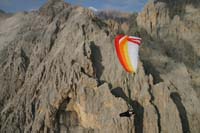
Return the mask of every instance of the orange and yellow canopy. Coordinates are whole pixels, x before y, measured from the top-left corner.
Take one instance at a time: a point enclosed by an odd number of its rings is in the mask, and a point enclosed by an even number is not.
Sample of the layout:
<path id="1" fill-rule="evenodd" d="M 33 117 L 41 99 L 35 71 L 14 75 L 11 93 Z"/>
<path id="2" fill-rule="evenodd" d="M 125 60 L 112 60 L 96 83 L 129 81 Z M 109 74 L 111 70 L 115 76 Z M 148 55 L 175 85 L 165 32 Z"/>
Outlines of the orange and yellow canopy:
<path id="1" fill-rule="evenodd" d="M 138 61 L 138 55 L 139 47 L 141 43 L 141 38 L 132 36 L 122 35 L 118 35 L 115 39 L 115 46 L 117 55 L 120 62 L 126 71 L 130 73 L 135 73 L 137 69 Z"/>

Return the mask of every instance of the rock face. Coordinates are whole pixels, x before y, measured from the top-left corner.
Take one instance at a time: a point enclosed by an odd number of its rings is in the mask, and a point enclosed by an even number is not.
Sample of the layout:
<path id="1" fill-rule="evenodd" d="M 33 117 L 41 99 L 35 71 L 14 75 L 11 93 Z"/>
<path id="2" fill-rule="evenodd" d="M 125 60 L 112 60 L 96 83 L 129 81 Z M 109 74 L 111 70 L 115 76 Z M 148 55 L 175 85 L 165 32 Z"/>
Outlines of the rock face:
<path id="1" fill-rule="evenodd" d="M 104 10 L 106 11 L 102 10 L 104 11 L 99 11 L 95 12 L 95 15 L 102 20 L 107 23 L 110 28 L 111 29 L 112 29 L 114 33 L 123 34 L 125 34 L 129 29 L 129 19 L 131 15 L 131 13 L 126 13 L 114 10 Z"/>
<path id="2" fill-rule="evenodd" d="M 90 10 L 79 7 L 75 7 L 60 1 L 51 0 L 37 12 L 23 13 L 16 14 L 2 21 L 0 27 L 0 89 L 1 93 L 0 102 L 0 132 L 73 132 L 77 132 L 128 133 L 133 132 L 138 133 L 177 132 L 175 133 L 188 132 L 199 133 L 200 115 L 200 104 L 196 94 L 192 87 L 192 82 L 186 66 L 178 62 L 173 70 L 162 75 L 163 81 L 160 81 L 155 84 L 154 73 L 146 75 L 147 71 L 142 62 L 140 62 L 138 71 L 135 75 L 127 74 L 120 65 L 116 56 L 113 41 L 116 33 L 106 23 L 95 16 Z M 135 113 L 134 117 L 128 118 L 120 118 L 119 113 L 126 111 L 129 105 L 134 109 Z"/>
<path id="3" fill-rule="evenodd" d="M 0 9 L 0 23 L 2 19 L 3 20 L 11 16 L 12 14 L 4 12 L 4 11 Z"/>
<path id="4" fill-rule="evenodd" d="M 150 2 L 147 4 L 142 12 L 138 14 L 137 19 L 137 23 L 140 34 L 144 40 L 144 44 L 141 50 L 141 58 L 144 64 L 144 67 L 147 74 L 152 74 L 154 78 L 155 83 L 163 82 L 169 81 L 174 89 L 169 89 L 170 93 L 170 97 L 176 105 L 178 109 L 182 125 L 183 132 L 187 132 L 186 130 L 190 128 L 190 132 L 199 132 L 200 130 L 198 126 L 196 125 L 199 121 L 199 115 L 195 118 L 192 114 L 197 111 L 192 111 L 195 107 L 190 105 L 200 102 L 200 95 L 199 88 L 200 84 L 199 75 L 200 66 L 199 45 L 200 28 L 199 13 L 200 9 L 199 6 L 199 2 L 195 1 L 190 1 L 190 3 L 184 3 L 184 1 L 174 1 L 175 6 L 172 6 L 170 2 L 166 0 L 159 0 L 154 2 Z M 192 98 L 194 102 L 189 103 Z M 188 119 L 188 121 L 184 120 Z M 161 118 L 162 120 L 162 113 Z"/>
<path id="5" fill-rule="evenodd" d="M 149 60 L 152 64 L 156 64 L 156 67 L 159 73 L 165 74 L 166 70 L 164 65 L 172 66 L 173 62 L 184 63 L 184 64 L 189 72 L 189 74 L 192 78 L 192 85 L 196 90 L 198 95 L 200 96 L 199 88 L 200 86 L 199 73 L 200 75 L 200 47 L 199 43 L 200 29 L 200 22 L 199 18 L 200 18 L 199 14 L 200 10 L 199 5 L 200 2 L 194 0 L 189 2 L 188 4 L 177 0 L 174 4 L 180 6 L 171 6 L 171 4 L 167 2 L 159 0 L 155 2 L 151 2 L 145 6 L 144 11 L 138 14 L 137 21 L 138 26 L 146 31 L 148 35 L 143 35 L 145 39 L 147 46 L 145 52 L 148 48 L 150 55 L 150 51 L 154 51 L 151 57 L 151 61 L 148 59 L 149 55 L 145 55 L 144 59 Z M 159 57 L 163 61 L 159 61 L 155 58 Z"/>

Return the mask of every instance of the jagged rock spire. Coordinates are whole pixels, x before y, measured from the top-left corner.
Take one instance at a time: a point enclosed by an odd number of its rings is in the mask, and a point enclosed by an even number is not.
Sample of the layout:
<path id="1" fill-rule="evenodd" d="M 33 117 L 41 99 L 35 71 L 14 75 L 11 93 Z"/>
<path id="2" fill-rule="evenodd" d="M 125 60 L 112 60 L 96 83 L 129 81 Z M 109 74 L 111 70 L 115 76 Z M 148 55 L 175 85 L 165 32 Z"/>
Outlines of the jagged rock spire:
<path id="1" fill-rule="evenodd" d="M 46 16 L 53 17 L 60 12 L 70 4 L 65 3 L 64 0 L 48 0 L 46 4 L 45 4 L 39 9 L 40 13 L 41 14 Z"/>

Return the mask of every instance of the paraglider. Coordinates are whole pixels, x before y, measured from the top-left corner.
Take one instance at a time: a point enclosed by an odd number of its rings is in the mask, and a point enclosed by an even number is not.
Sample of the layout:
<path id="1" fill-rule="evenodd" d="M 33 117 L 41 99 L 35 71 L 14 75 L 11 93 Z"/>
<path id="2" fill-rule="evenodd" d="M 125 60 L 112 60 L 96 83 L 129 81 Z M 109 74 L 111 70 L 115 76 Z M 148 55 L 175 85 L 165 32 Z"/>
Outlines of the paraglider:
<path id="1" fill-rule="evenodd" d="M 141 38 L 132 36 L 122 35 L 118 35 L 115 39 L 115 46 L 117 55 L 119 60 L 121 64 L 127 72 L 132 73 L 136 73 L 138 62 L 138 55 L 139 47 L 141 43 Z"/>
<path id="2" fill-rule="evenodd" d="M 119 61 L 123 67 L 126 71 L 126 72 L 135 74 L 137 70 L 138 62 L 139 51 L 139 47 L 141 43 L 141 38 L 133 36 L 123 35 L 118 35 L 117 37 L 116 35 L 115 42 L 116 54 L 117 54 Z M 130 117 L 135 114 L 133 108 L 130 108 L 130 105 L 128 111 L 121 113 L 120 112 L 120 117 Z M 128 83 L 127 85 L 129 92 L 130 93 L 130 89 Z M 130 95 L 129 93 L 129 98 L 130 100 Z"/>

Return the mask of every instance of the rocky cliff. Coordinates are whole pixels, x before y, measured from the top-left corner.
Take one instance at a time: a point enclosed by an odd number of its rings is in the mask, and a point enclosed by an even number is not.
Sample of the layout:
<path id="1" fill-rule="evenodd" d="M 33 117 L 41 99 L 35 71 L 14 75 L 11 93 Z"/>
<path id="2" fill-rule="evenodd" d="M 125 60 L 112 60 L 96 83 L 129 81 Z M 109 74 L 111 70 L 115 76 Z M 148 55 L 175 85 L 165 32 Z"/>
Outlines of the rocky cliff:
<path id="1" fill-rule="evenodd" d="M 138 26 L 146 31 L 151 39 L 143 35 L 146 41 L 147 45 L 149 44 L 152 46 L 147 46 L 148 48 L 152 49 L 159 49 L 160 58 L 163 58 L 160 56 L 166 57 L 170 60 L 162 62 L 156 60 L 159 55 L 152 56 L 152 58 L 155 58 L 152 64 L 159 63 L 163 64 L 163 65 L 167 64 L 171 64 L 170 61 L 174 61 L 180 63 L 184 63 L 187 69 L 191 76 L 192 80 L 192 84 L 200 97 L 199 87 L 200 87 L 199 73 L 200 75 L 200 47 L 199 43 L 200 31 L 200 18 L 199 14 L 200 10 L 199 5 L 200 2 L 194 0 L 192 1 L 174 1 L 174 6 L 172 6 L 173 2 L 170 2 L 166 0 L 160 1 L 159 0 L 155 2 L 151 2 L 145 6 L 144 11 L 138 14 L 137 21 Z M 161 73 L 166 73 L 165 67 L 163 70 L 157 70 Z M 154 67 L 159 69 L 163 67 L 161 67 Z"/>
<path id="2" fill-rule="evenodd" d="M 147 57 L 151 53 L 153 48 L 146 43 L 151 37 L 144 38 L 144 46 L 141 50 L 142 60 L 139 64 L 139 69 L 135 75 L 127 74 L 120 65 L 116 56 L 113 41 L 116 34 L 112 28 L 102 20 L 94 15 L 90 10 L 64 3 L 62 0 L 49 0 L 40 10 L 27 13 L 18 13 L 8 18 L 4 19 L 0 22 L 0 87 L 1 91 L 0 104 L 0 132 L 76 132 L 129 133 L 133 132 L 138 133 L 148 133 L 173 132 L 177 133 L 186 132 L 198 133 L 200 130 L 200 102 L 193 88 L 191 76 L 187 66 L 181 62 L 176 62 L 169 57 L 159 54 L 159 48 L 154 50 L 154 55 L 159 55 L 160 63 L 158 62 L 155 69 L 150 65 L 152 60 L 148 62 Z M 126 111 L 131 105 L 135 112 L 134 116 L 130 118 L 120 118 L 119 113 Z M 165 68 L 162 66 L 165 62 L 172 63 Z M 157 70 L 166 69 L 167 71 L 161 74 Z M 156 58 L 156 56 L 150 56 L 149 59 Z M 140 27 L 146 28 L 145 24 Z M 139 31 L 140 34 L 144 31 Z"/>
<path id="3" fill-rule="evenodd" d="M 2 19 L 3 20 L 11 16 L 12 14 L 11 13 L 7 13 L 0 9 L 0 23 Z"/>

